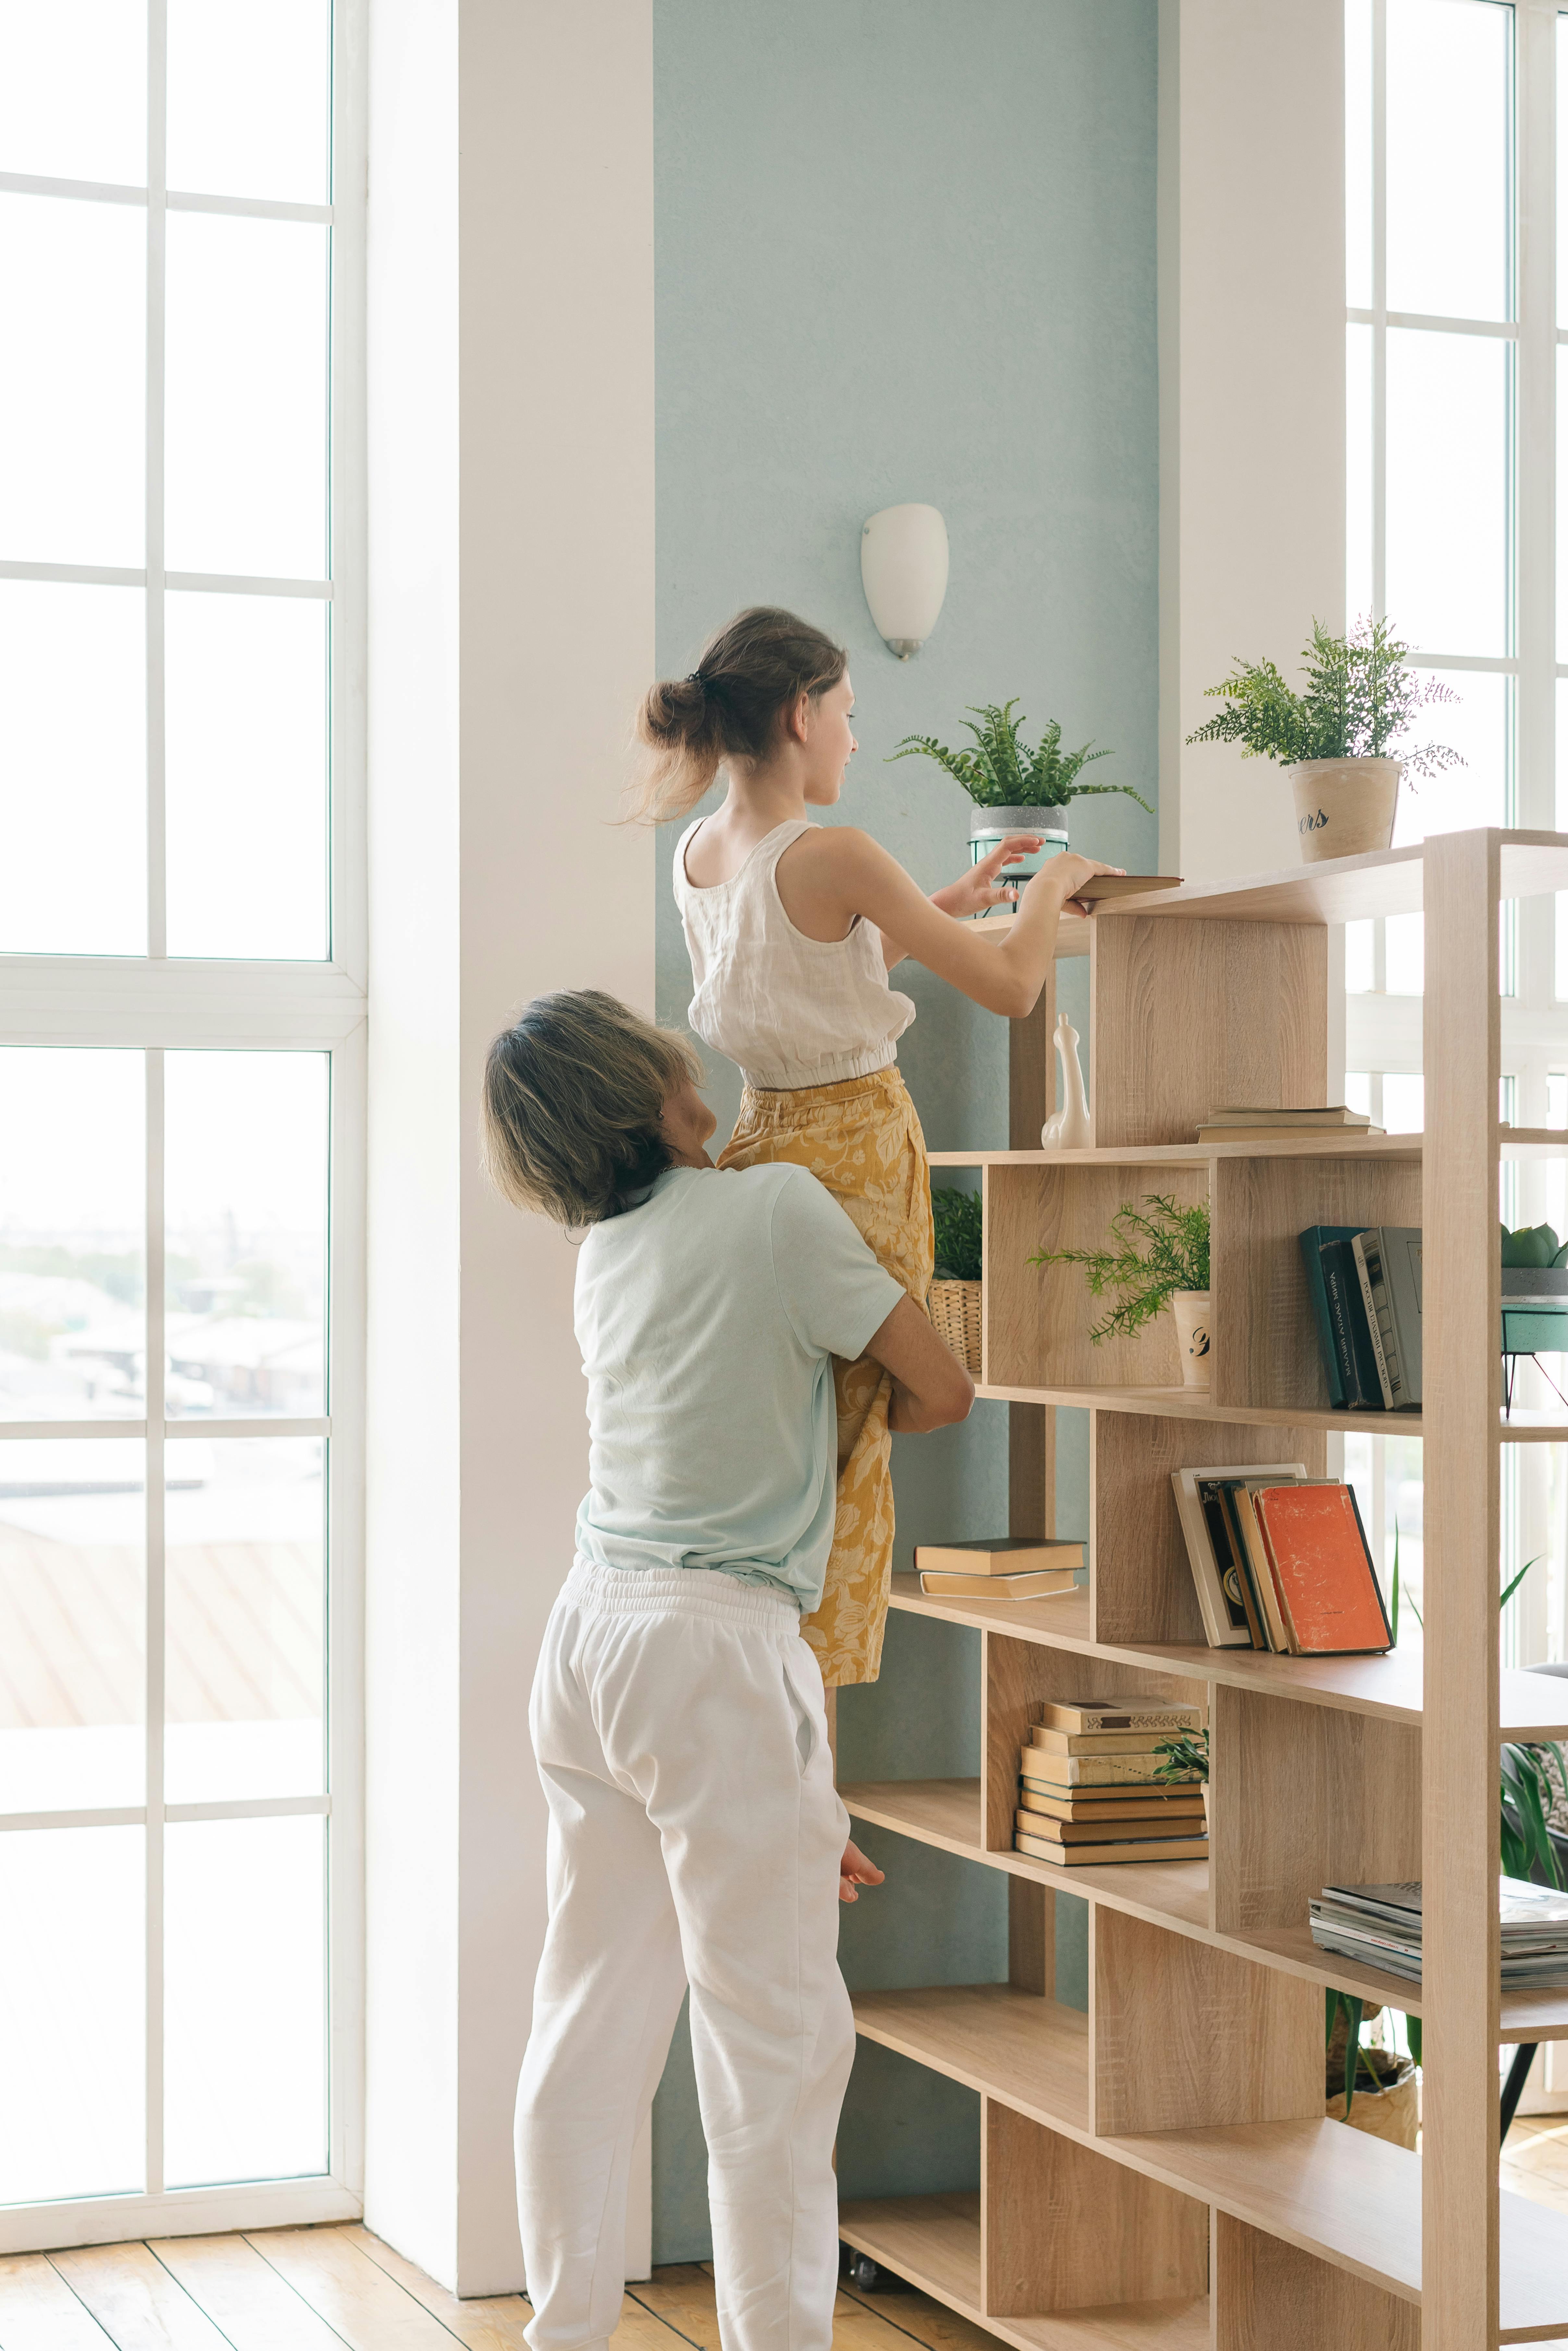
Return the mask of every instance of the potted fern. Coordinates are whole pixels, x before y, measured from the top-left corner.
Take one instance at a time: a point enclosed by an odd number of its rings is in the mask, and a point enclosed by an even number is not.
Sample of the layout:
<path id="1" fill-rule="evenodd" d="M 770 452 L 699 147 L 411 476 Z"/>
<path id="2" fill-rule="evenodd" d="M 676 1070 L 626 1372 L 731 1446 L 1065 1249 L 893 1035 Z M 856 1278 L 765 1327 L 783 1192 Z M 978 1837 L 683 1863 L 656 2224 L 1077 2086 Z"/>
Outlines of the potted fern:
<path id="1" fill-rule="evenodd" d="M 1306 691 L 1298 694 L 1271 662 L 1235 664 L 1231 675 L 1207 694 L 1224 702 L 1223 710 L 1187 737 L 1188 742 L 1239 742 L 1243 758 L 1264 757 L 1281 765 L 1294 794 L 1301 855 L 1309 862 L 1389 848 L 1402 774 L 1430 777 L 1464 761 L 1449 747 L 1431 744 L 1396 752 L 1419 706 L 1458 698 L 1436 677 L 1420 678 L 1406 665 L 1410 648 L 1394 638 L 1387 620 L 1364 622 L 1347 637 L 1336 637 L 1315 620 L 1302 656 Z"/>
<path id="2" fill-rule="evenodd" d="M 1183 1207 L 1171 1196 L 1145 1196 L 1142 1208 L 1124 1204 L 1110 1220 L 1114 1247 L 1037 1252 L 1028 1261 L 1035 1265 L 1076 1264 L 1083 1267 L 1092 1296 L 1102 1297 L 1107 1290 L 1120 1293 L 1116 1303 L 1089 1334 L 1096 1344 L 1112 1336 L 1130 1337 L 1155 1320 L 1168 1304 L 1172 1307 L 1185 1384 L 1207 1388 L 1211 1383 L 1209 1209 L 1204 1203 Z"/>
<path id="3" fill-rule="evenodd" d="M 969 705 L 974 716 L 964 723 L 975 739 L 975 747 L 952 750 L 927 735 L 904 737 L 888 759 L 917 756 L 932 758 L 962 785 L 975 805 L 969 833 L 971 864 L 977 863 L 1011 834 L 1030 833 L 1043 837 L 1039 850 L 1022 853 L 1004 867 L 1002 879 L 1020 882 L 1069 845 L 1068 815 L 1071 801 L 1081 796 L 1124 792 L 1153 815 L 1153 808 L 1129 785 L 1079 782 L 1082 768 L 1111 754 L 1086 746 L 1062 752 L 1061 722 L 1051 721 L 1032 752 L 1020 739 L 1025 719 L 1013 717 L 1019 697 L 1003 705 Z"/>

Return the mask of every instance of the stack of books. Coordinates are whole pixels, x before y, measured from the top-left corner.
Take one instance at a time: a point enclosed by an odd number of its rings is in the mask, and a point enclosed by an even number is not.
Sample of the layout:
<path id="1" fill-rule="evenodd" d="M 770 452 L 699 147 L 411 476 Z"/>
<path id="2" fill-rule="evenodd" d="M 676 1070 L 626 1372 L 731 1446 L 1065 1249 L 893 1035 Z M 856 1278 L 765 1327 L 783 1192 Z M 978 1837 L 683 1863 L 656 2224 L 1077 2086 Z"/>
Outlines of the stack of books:
<path id="1" fill-rule="evenodd" d="M 1325 1886 L 1320 1898 L 1310 1901 L 1312 1938 L 1317 1948 L 1420 1983 L 1422 1973 L 1422 1885 L 1418 1883 Z M 1503 1990 L 1568 1985 L 1568 1894 L 1505 1876 L 1499 1879 Z"/>
<path id="2" fill-rule="evenodd" d="M 1341 1479 L 1310 1479 L 1301 1463 L 1185 1468 L 1171 1474 L 1207 1641 L 1211 1646 L 1244 1646 L 1291 1656 L 1383 1653 L 1393 1646 L 1393 1634 L 1353 1489 Z"/>
<path id="3" fill-rule="evenodd" d="M 1247 1106 L 1224 1106 L 1212 1110 L 1197 1132 L 1199 1143 L 1261 1141 L 1293 1133 L 1321 1134 L 1333 1133 L 1380 1134 L 1385 1131 L 1373 1123 L 1367 1115 L 1341 1105 L 1291 1108 Z"/>
<path id="4" fill-rule="evenodd" d="M 1417 1410 L 1422 1401 L 1421 1228 L 1312 1226 L 1298 1237 L 1332 1406 L 1356 1410 Z"/>
<path id="5" fill-rule="evenodd" d="M 1087 1563 L 1083 1541 L 1009 1536 L 967 1541 L 943 1545 L 916 1545 L 914 1561 L 925 1593 L 949 1597 L 1030 1600 L 1048 1597 L 1074 1589 L 1075 1573 Z"/>
<path id="6" fill-rule="evenodd" d="M 1194 1773 L 1173 1784 L 1155 1776 L 1166 1761 L 1156 1742 L 1203 1726 L 1202 1708 L 1114 1697 L 1038 1706 L 1030 1740 L 1020 1752 L 1019 1805 L 1016 1814 L 1015 1850 L 1061 1867 L 1206 1857 L 1208 1850 L 1201 1782 Z"/>

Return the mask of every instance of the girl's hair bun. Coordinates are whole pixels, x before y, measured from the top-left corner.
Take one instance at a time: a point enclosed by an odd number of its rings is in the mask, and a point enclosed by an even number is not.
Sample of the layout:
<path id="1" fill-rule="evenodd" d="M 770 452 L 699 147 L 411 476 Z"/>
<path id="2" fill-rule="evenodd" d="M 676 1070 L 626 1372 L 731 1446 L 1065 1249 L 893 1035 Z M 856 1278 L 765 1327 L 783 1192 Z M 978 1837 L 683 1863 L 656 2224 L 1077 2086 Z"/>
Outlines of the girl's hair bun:
<path id="1" fill-rule="evenodd" d="M 847 667 L 846 652 L 815 626 L 779 608 L 756 607 L 740 612 L 711 638 L 695 670 L 683 679 L 660 682 L 649 691 L 638 716 L 636 735 L 648 754 L 635 795 L 632 814 L 648 821 L 684 815 L 706 795 L 726 758 L 759 758 L 773 741 L 780 714 L 803 694 L 819 695 L 841 679 Z"/>

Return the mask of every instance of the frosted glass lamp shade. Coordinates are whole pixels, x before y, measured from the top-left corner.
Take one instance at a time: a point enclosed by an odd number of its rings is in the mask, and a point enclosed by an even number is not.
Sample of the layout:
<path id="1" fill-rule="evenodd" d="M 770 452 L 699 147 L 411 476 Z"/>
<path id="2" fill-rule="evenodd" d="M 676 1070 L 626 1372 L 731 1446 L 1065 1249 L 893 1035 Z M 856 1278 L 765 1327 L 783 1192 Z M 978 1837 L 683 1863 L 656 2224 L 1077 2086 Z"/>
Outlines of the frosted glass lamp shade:
<path id="1" fill-rule="evenodd" d="M 932 632 L 943 605 L 948 576 L 948 538 L 944 517 L 933 506 L 907 503 L 879 511 L 863 524 L 861 549 L 862 584 L 873 624 L 898 658 L 908 659 Z"/>

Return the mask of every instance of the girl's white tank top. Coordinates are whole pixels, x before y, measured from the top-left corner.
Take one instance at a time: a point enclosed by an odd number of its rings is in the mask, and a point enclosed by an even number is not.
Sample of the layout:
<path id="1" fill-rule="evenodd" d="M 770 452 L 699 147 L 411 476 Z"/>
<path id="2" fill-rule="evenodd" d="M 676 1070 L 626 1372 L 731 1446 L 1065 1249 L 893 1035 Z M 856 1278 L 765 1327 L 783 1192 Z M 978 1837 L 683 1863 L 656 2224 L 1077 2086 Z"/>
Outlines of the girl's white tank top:
<path id="1" fill-rule="evenodd" d="M 896 1040 L 916 1016 L 913 1001 L 890 988 L 878 934 L 860 917 L 842 942 L 810 939 L 789 921 L 779 894 L 776 874 L 779 856 L 811 826 L 807 820 L 782 823 L 757 844 L 729 881 L 698 889 L 687 878 L 685 856 L 701 820 L 678 841 L 674 864 L 674 883 L 695 980 L 688 1023 L 702 1041 L 739 1066 L 748 1086 L 798 1090 L 874 1073 L 896 1060 Z"/>

